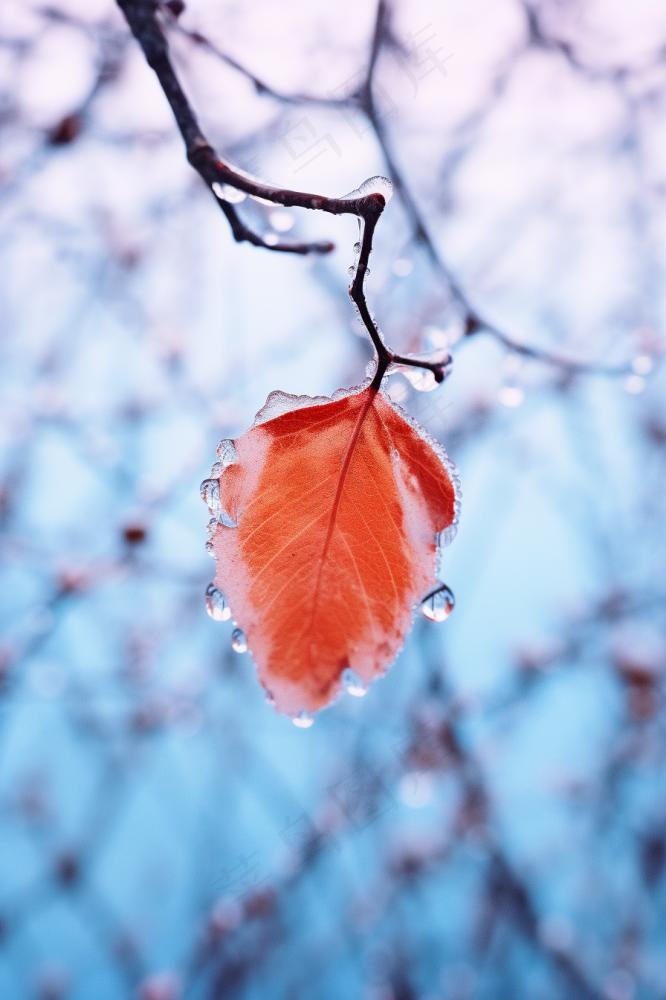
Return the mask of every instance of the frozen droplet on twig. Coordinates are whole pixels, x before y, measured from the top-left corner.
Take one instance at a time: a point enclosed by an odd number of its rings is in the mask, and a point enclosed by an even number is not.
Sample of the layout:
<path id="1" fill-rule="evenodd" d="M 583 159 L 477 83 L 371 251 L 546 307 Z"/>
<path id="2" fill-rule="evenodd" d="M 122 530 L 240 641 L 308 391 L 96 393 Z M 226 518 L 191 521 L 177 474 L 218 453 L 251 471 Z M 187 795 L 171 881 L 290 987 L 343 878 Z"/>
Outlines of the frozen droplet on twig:
<path id="1" fill-rule="evenodd" d="M 212 183 L 212 189 L 214 193 L 220 200 L 233 204 L 240 204 L 247 198 L 247 194 L 243 191 L 230 185 L 217 182 Z"/>
<path id="2" fill-rule="evenodd" d="M 431 351 L 408 355 L 409 361 L 414 360 L 414 365 L 404 363 L 407 358 L 397 358 L 388 370 L 391 372 L 398 372 L 409 382 L 413 389 L 420 392 L 430 392 L 443 382 L 452 369 L 453 359 L 446 348 L 439 348 Z M 426 367 L 420 367 L 422 362 Z"/>
<path id="3" fill-rule="evenodd" d="M 206 609 L 209 616 L 216 621 L 228 621 L 231 617 L 231 611 L 222 592 L 211 582 L 206 589 L 205 597 Z"/>
<path id="4" fill-rule="evenodd" d="M 384 199 L 385 203 L 389 202 L 393 193 L 393 183 L 387 178 L 380 175 L 375 175 L 365 181 L 357 188 L 342 196 L 342 200 L 352 201 L 358 199 L 367 197 L 373 194 L 380 194 Z"/>
<path id="5" fill-rule="evenodd" d="M 435 390 L 438 385 L 435 375 L 431 370 L 414 368 L 406 366 L 400 369 L 401 373 L 414 389 L 419 392 L 430 392 Z"/>
<path id="6" fill-rule="evenodd" d="M 447 585 L 443 584 L 425 597 L 421 604 L 421 613 L 427 620 L 439 623 L 445 621 L 450 615 L 454 609 L 455 605 L 455 598 L 453 593 Z"/>

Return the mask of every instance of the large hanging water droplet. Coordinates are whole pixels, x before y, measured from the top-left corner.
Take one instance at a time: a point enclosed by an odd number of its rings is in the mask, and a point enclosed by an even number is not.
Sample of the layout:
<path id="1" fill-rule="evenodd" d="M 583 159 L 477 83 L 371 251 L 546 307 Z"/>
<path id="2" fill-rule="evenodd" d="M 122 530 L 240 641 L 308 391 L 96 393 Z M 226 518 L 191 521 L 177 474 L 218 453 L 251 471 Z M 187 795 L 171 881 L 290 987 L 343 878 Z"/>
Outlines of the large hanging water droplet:
<path id="1" fill-rule="evenodd" d="M 242 629 L 238 628 L 235 628 L 232 633 L 231 640 L 231 647 L 233 651 L 239 654 L 242 654 L 246 652 L 248 647 L 246 636 Z"/>
<path id="2" fill-rule="evenodd" d="M 356 673 L 351 668 L 347 668 L 342 675 L 342 683 L 345 690 L 348 694 L 354 697 L 364 697 L 367 693 L 368 687 Z"/>
<path id="3" fill-rule="evenodd" d="M 231 617 L 231 611 L 222 592 L 211 582 L 206 589 L 205 597 L 206 609 L 209 616 L 216 621 L 228 621 Z"/>
<path id="4" fill-rule="evenodd" d="M 243 202 L 248 197 L 245 192 L 226 184 L 222 184 L 219 182 L 212 183 L 212 190 L 219 199 L 232 204 L 238 204 Z"/>
<path id="5" fill-rule="evenodd" d="M 312 714 L 305 711 L 301 711 L 291 718 L 294 726 L 304 729 L 310 728 L 314 723 L 314 717 Z"/>
<path id="6" fill-rule="evenodd" d="M 421 612 L 424 617 L 429 620 L 437 623 L 445 621 L 450 615 L 454 609 L 455 605 L 455 598 L 453 593 L 447 585 L 443 585 L 438 588 L 427 595 L 422 602 L 421 607 Z"/>

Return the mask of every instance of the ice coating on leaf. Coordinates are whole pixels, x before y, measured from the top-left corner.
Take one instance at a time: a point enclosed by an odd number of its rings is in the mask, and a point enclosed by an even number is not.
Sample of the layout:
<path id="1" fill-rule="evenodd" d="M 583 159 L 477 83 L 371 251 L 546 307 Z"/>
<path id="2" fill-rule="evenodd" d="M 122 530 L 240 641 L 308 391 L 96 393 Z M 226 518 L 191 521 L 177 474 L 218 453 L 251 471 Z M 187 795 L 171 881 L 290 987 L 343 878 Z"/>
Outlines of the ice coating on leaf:
<path id="1" fill-rule="evenodd" d="M 461 480 L 455 465 L 440 442 L 435 438 L 413 417 L 408 413 L 386 392 L 382 388 L 381 393 L 387 402 L 415 431 L 433 450 L 442 464 L 452 484 L 454 492 L 454 513 L 452 521 L 437 535 L 437 575 L 439 576 L 441 568 L 442 549 L 447 546 L 455 539 L 458 529 L 462 497 Z"/>
<path id="2" fill-rule="evenodd" d="M 285 413 L 311 406 L 330 402 L 330 398 L 324 396 L 312 397 L 305 395 L 295 395 L 277 390 L 269 394 L 265 403 L 255 416 L 254 426 L 265 423 Z"/>
<path id="3" fill-rule="evenodd" d="M 330 396 L 320 396 L 296 395 L 277 390 L 272 391 L 261 409 L 255 415 L 254 426 L 260 425 L 278 417 L 285 413 L 292 412 L 296 410 L 329 403 L 341 397 L 363 391 L 371 383 L 369 375 L 361 386 L 338 390 Z"/>
<path id="4" fill-rule="evenodd" d="M 238 461 L 238 457 L 234 441 L 230 439 L 222 439 L 218 445 L 216 451 L 217 456 L 221 461 L 215 465 L 220 465 L 223 469 Z"/>
<path id="5" fill-rule="evenodd" d="M 224 592 L 255 660 L 262 685 L 273 693 L 277 709 L 292 716 L 319 710 L 340 692 L 344 678 L 354 677 L 353 690 L 362 691 L 388 668 L 402 646 L 422 597 L 436 586 L 436 541 L 456 520 L 460 500 L 450 461 L 441 447 L 384 395 L 368 384 L 339 392 L 330 399 L 272 394 L 254 426 L 235 441 L 238 461 L 224 469 L 219 481 L 221 508 L 233 512 L 238 526 L 232 531 L 219 524 L 212 537 L 216 564 L 215 586 Z"/>

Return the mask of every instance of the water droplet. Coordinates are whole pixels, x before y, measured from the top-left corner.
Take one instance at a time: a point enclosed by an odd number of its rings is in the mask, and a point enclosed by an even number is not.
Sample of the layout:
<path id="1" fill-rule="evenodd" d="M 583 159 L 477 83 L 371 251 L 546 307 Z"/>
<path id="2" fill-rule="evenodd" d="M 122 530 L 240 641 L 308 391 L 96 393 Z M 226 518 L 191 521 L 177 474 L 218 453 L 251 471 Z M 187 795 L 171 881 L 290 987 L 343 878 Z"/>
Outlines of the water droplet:
<path id="1" fill-rule="evenodd" d="M 421 605 L 421 612 L 424 617 L 429 620 L 437 623 L 445 621 L 450 615 L 454 609 L 455 605 L 455 598 L 453 593 L 447 585 L 443 585 L 438 588 L 426 596 Z"/>
<path id="2" fill-rule="evenodd" d="M 233 651 L 239 654 L 242 654 L 246 652 L 248 647 L 245 634 L 241 628 L 235 628 L 232 633 L 231 640 L 231 647 Z"/>
<path id="3" fill-rule="evenodd" d="M 206 589 L 205 597 L 206 609 L 209 616 L 216 621 L 228 621 L 231 617 L 231 611 L 222 592 L 211 582 Z"/>
<path id="4" fill-rule="evenodd" d="M 356 267 L 355 265 L 351 265 L 347 268 L 347 272 L 350 277 L 354 275 L 356 271 Z"/>
<path id="5" fill-rule="evenodd" d="M 292 717 L 292 722 L 294 726 L 304 729 L 310 728 L 314 723 L 314 716 L 306 711 L 302 711 Z"/>
<path id="6" fill-rule="evenodd" d="M 207 505 L 211 513 L 218 522 L 226 527 L 234 528 L 237 527 L 237 522 L 222 506 L 220 496 L 220 491 L 219 478 L 207 479 L 202 482 L 200 490 L 202 498 Z"/>
<path id="7" fill-rule="evenodd" d="M 275 705 L 275 697 L 269 689 L 265 689 L 265 702 L 272 707 L 276 706 Z"/>
<path id="8" fill-rule="evenodd" d="M 264 237 L 264 241 L 267 246 L 276 246 L 279 241 L 277 234 L 273 232 L 268 232 Z"/>
<path id="9" fill-rule="evenodd" d="M 644 391 L 646 383 L 644 378 L 641 375 L 634 374 L 626 376 L 624 383 L 624 387 L 627 393 L 634 395 L 639 395 Z"/>
<path id="10" fill-rule="evenodd" d="M 232 204 L 238 204 L 243 202 L 247 197 L 246 193 L 227 184 L 222 184 L 215 181 L 212 185 L 212 190 L 219 199 Z"/>
<path id="11" fill-rule="evenodd" d="M 291 213 L 281 210 L 274 210 L 269 215 L 269 221 L 274 230 L 278 232 L 287 232 L 291 230 L 294 224 L 294 219 Z"/>
<path id="12" fill-rule="evenodd" d="M 224 439 L 217 445 L 216 453 L 223 467 L 225 468 L 238 462 L 238 456 L 234 441 L 231 439 Z"/>
<path id="13" fill-rule="evenodd" d="M 425 327 L 424 332 L 424 337 L 426 341 L 432 344 L 433 348 L 448 349 L 460 341 L 464 333 L 464 329 L 462 321 L 458 318 L 451 321 L 443 327 L 430 325 Z"/>
<path id="14" fill-rule="evenodd" d="M 500 388 L 498 395 L 498 401 L 504 406 L 510 408 L 518 408 L 523 402 L 525 397 L 525 393 L 522 387 L 514 384 L 506 384 Z"/>
<path id="15" fill-rule="evenodd" d="M 219 483 L 218 479 L 206 479 L 201 483 L 200 490 L 202 499 L 207 505 L 212 513 L 215 514 L 220 505 L 219 492 Z"/>
<path id="16" fill-rule="evenodd" d="M 351 668 L 347 668 L 342 675 L 342 681 L 345 691 L 350 695 L 354 697 L 362 697 L 366 695 L 368 691 L 368 687 L 356 673 Z"/>
<path id="17" fill-rule="evenodd" d="M 393 264 L 392 269 L 393 273 L 398 277 L 405 277 L 409 275 L 413 269 L 413 264 L 409 259 L 403 258 L 397 258 Z"/>
<path id="18" fill-rule="evenodd" d="M 358 254 L 359 253 L 360 253 L 361 248 L 361 244 L 360 242 L 356 242 L 353 246 L 354 253 Z"/>
<path id="19" fill-rule="evenodd" d="M 652 357 L 646 354 L 642 354 L 635 357 L 632 362 L 632 370 L 638 375 L 647 375 L 652 371 L 654 364 Z"/>

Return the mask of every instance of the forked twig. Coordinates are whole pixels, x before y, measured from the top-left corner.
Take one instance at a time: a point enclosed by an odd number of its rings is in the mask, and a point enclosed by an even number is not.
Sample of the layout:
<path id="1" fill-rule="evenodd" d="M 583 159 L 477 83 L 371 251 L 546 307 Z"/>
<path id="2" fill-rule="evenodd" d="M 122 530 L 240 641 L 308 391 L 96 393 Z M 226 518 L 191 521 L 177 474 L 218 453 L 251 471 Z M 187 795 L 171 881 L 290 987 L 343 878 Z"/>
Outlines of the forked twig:
<path id="1" fill-rule="evenodd" d="M 225 162 L 207 140 L 173 67 L 156 0 L 116 0 L 131 30 L 142 49 L 148 63 L 154 71 L 171 108 L 185 145 L 188 160 L 212 192 L 229 223 L 235 240 L 273 251 L 301 254 L 326 254 L 335 247 L 332 242 L 270 242 L 250 228 L 240 217 L 234 200 L 228 197 L 229 192 L 240 192 L 255 199 L 287 207 L 297 207 L 324 212 L 334 215 L 355 215 L 362 225 L 361 245 L 349 292 L 377 353 L 377 370 L 372 384 L 379 385 L 390 364 L 415 366 L 431 371 L 436 381 L 442 382 L 451 358 L 435 361 L 422 360 L 397 355 L 386 346 L 367 304 L 365 284 L 375 228 L 386 204 L 385 196 L 379 191 L 356 191 L 347 196 L 335 198 L 269 185 Z"/>

